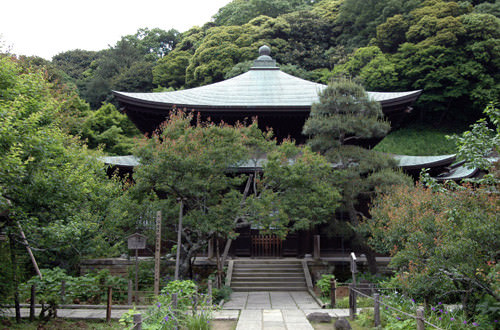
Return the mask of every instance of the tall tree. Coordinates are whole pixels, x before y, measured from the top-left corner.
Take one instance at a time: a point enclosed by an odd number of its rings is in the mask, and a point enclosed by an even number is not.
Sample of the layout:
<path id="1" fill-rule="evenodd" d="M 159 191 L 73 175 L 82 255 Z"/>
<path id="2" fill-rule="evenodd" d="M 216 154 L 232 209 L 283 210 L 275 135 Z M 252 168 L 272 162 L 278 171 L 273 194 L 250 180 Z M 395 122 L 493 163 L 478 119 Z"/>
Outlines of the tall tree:
<path id="1" fill-rule="evenodd" d="M 361 212 L 374 194 L 377 187 L 381 189 L 395 183 L 411 184 L 411 180 L 397 171 L 395 162 L 389 157 L 364 148 L 358 145 L 365 143 L 371 139 L 383 138 L 390 128 L 389 123 L 384 120 L 380 104 L 376 101 L 370 100 L 363 87 L 349 80 L 342 79 L 330 84 L 320 95 L 319 103 L 313 104 L 310 116 L 303 127 L 303 133 L 309 136 L 308 144 L 315 150 L 323 154 L 334 166 L 339 173 L 337 184 L 342 191 L 342 201 L 343 207 L 339 214 L 341 222 L 346 220 L 354 226 L 358 225 L 360 218 L 368 215 Z M 349 239 L 355 249 L 366 254 L 370 264 L 371 271 L 376 271 L 376 264 L 373 251 L 369 248 L 361 236 L 350 230 L 344 230 L 342 235 Z M 330 230 L 339 232 L 335 227 Z M 339 222 L 332 222 L 333 226 Z"/>
<path id="2" fill-rule="evenodd" d="M 106 177 L 104 165 L 97 160 L 97 156 L 80 145 L 78 140 L 64 133 L 60 126 L 60 115 L 62 100 L 65 96 L 58 89 L 54 89 L 41 71 L 24 69 L 17 63 L 9 58 L 1 58 L 0 63 L 0 112 L 2 119 L 0 126 L 0 212 L 7 212 L 6 221 L 0 223 L 14 243 L 18 243 L 18 223 L 24 228 L 29 244 L 38 248 L 36 254 L 39 260 L 47 266 L 60 266 L 73 270 L 81 255 L 98 255 L 103 253 L 102 248 L 110 247 L 105 238 L 105 220 L 106 208 L 110 201 L 120 193 L 120 185 Z"/>

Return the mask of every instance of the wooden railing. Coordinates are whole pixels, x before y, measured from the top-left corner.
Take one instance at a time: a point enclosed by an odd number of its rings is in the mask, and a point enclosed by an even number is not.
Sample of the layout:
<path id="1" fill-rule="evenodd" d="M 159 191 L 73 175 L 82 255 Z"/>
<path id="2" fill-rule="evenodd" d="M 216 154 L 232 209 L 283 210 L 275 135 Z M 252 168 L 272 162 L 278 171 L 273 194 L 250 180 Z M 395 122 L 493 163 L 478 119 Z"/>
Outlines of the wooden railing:
<path id="1" fill-rule="evenodd" d="M 252 257 L 282 257 L 282 247 L 283 243 L 282 240 L 275 235 L 252 235 Z"/>

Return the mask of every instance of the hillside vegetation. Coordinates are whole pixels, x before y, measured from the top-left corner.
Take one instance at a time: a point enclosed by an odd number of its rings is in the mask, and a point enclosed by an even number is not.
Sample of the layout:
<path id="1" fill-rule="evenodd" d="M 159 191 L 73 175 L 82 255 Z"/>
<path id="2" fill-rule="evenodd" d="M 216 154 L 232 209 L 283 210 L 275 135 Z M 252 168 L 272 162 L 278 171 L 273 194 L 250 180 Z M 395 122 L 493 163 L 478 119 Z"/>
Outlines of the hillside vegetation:
<path id="1" fill-rule="evenodd" d="M 402 91 L 422 89 L 422 95 L 415 105 L 414 119 L 421 123 L 445 126 L 470 123 L 479 118 L 482 110 L 488 102 L 500 100 L 500 1 L 482 0 L 460 2 L 437 0 L 321 0 L 235 0 L 218 10 L 211 21 L 200 27 L 195 26 L 182 33 L 176 30 L 140 29 L 136 34 L 124 36 L 112 47 L 99 51 L 72 50 L 58 54 L 50 61 L 34 58 L 23 59 L 33 65 L 41 65 L 46 67 L 53 81 L 75 89 L 88 106 L 79 102 L 77 109 L 69 108 L 67 113 L 85 120 L 69 120 L 71 132 L 88 140 L 91 145 L 105 144 L 107 153 L 127 154 L 128 139 L 138 133 L 115 117 L 113 131 L 103 127 L 87 127 L 96 121 L 85 119 L 105 103 L 115 102 L 110 90 L 141 92 L 184 89 L 217 82 L 248 70 L 250 61 L 256 58 L 258 48 L 265 43 L 271 47 L 272 55 L 286 72 L 309 80 L 326 83 L 337 77 L 348 76 L 361 83 L 369 91 Z M 114 117 L 119 116 L 108 109 L 104 113 Z M 113 147 L 120 140 L 121 147 Z"/>

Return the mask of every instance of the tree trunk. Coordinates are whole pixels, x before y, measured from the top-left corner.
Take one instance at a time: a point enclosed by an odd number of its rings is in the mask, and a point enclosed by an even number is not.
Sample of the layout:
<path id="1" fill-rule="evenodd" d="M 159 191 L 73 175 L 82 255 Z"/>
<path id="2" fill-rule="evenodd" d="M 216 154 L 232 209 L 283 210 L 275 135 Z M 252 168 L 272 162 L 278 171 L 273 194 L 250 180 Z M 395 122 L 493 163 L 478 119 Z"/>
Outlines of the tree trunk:
<path id="1" fill-rule="evenodd" d="M 222 284 L 222 269 L 220 252 L 219 243 L 219 239 L 217 236 L 216 241 L 216 251 L 217 267 L 216 286 L 219 290 L 221 288 Z"/>
<path id="2" fill-rule="evenodd" d="M 15 249 L 15 239 L 13 234 L 9 232 L 9 238 L 11 257 L 12 281 L 14 288 L 14 301 L 16 318 L 16 322 L 19 323 L 21 322 L 21 318 L 19 298 L 18 278 L 17 273 L 17 263 Z"/>

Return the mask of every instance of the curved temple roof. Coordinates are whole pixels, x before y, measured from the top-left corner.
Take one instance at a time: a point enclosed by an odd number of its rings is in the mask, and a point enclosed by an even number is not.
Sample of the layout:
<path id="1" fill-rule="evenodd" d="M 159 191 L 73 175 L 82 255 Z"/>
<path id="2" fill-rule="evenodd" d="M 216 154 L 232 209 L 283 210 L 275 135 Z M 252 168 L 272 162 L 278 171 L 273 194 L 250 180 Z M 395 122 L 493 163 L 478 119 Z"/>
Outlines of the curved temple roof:
<path id="1" fill-rule="evenodd" d="M 226 110 L 247 108 L 248 109 L 274 109 L 285 108 L 289 111 L 294 109 L 309 110 L 312 104 L 319 101 L 318 93 L 325 89 L 327 85 L 312 82 L 290 75 L 279 70 L 274 60 L 269 56 L 270 52 L 269 47 L 263 45 L 259 50 L 260 56 L 249 71 L 240 75 L 224 81 L 190 89 L 176 91 L 152 93 L 133 93 L 114 91 L 115 96 L 121 103 L 160 108 L 176 106 L 181 108 L 196 109 L 209 109 Z M 380 102 L 382 106 L 391 106 L 403 103 L 413 103 L 421 93 L 420 89 L 415 91 L 386 93 L 382 92 L 367 92 L 372 99 Z"/>
<path id="2" fill-rule="evenodd" d="M 318 93 L 325 89 L 327 85 L 312 82 L 292 76 L 279 70 L 271 70 L 251 69 L 250 71 L 233 78 L 213 84 L 185 90 L 154 93 L 136 93 L 114 92 L 120 101 L 135 101 L 139 103 L 171 104 L 180 107 L 197 107 L 201 106 L 211 108 L 272 107 L 309 107 L 314 103 L 319 101 Z M 367 92 L 373 100 L 379 101 L 383 104 L 401 100 L 416 99 L 422 91 L 411 91 L 407 92 Z"/>

